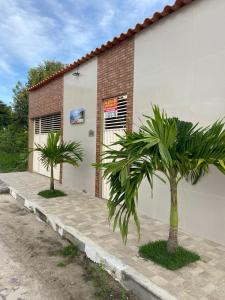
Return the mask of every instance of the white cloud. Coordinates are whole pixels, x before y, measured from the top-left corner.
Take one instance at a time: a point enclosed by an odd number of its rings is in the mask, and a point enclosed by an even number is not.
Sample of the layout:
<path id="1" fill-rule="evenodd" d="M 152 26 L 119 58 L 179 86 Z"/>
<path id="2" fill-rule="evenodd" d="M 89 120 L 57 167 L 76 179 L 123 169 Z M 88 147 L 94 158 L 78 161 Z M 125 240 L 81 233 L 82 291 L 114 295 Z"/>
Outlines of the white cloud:
<path id="1" fill-rule="evenodd" d="M 107 3 L 104 9 L 105 13 L 103 14 L 101 19 L 99 21 L 99 26 L 103 28 L 104 29 L 108 26 L 112 24 L 113 20 L 115 23 L 115 19 L 114 18 L 116 13 L 116 9 L 115 5 L 114 7 L 110 4 Z"/>
<path id="2" fill-rule="evenodd" d="M 161 11 L 165 5 L 174 3 L 175 0 L 121 0 L 113 0 L 115 1 L 107 0 L 103 1 L 99 0 L 95 0 L 94 3 L 95 7 L 98 7 L 98 22 L 96 25 L 96 29 L 99 28 L 98 34 L 101 35 L 101 31 L 107 35 L 105 40 L 110 39 L 114 36 L 126 31 L 127 29 L 135 26 L 139 22 L 143 22 L 144 19 L 152 16 L 155 11 Z"/>
<path id="3" fill-rule="evenodd" d="M 66 63 L 71 62 L 90 51 L 104 42 L 134 26 L 138 22 L 142 22 L 145 17 L 150 17 L 155 10 L 161 10 L 164 5 L 174 2 L 174 0 L 96 0 L 91 1 L 81 0 L 47 0 L 43 1 L 27 0 L 0 0 L 0 86 L 4 83 L 8 84 L 26 77 L 26 71 L 29 67 L 34 66 L 46 59 L 55 59 Z M 0 89 L 0 99 L 2 91 Z"/>
<path id="4" fill-rule="evenodd" d="M 11 67 L 9 63 L 8 63 L 6 58 L 5 56 L 1 56 L 0 59 L 0 73 L 6 75 L 4 74 L 10 75 L 14 74 L 14 72 Z"/>
<path id="5" fill-rule="evenodd" d="M 48 32 L 51 27 L 52 29 L 54 25 L 54 21 L 46 17 L 38 15 L 36 11 L 34 11 L 27 2 L 25 8 L 20 7 L 18 1 L 14 0 L 10 0 L 6 1 L 2 0 L 0 3 L 1 8 L 0 13 L 0 17 L 1 21 L 0 26 L 0 32 L 1 48 L 16 59 L 21 61 L 28 65 L 31 65 L 37 62 L 41 58 L 44 53 L 49 53 L 54 52 L 54 45 L 51 40 L 48 36 Z"/>
<path id="6" fill-rule="evenodd" d="M 54 10 L 50 11 L 55 15 L 48 16 L 38 9 L 33 7 L 31 1 L 22 1 L 23 5 L 22 7 L 18 0 L 7 0 L 9 1 L 0 0 L 0 17 L 1 21 L 0 26 L 0 38 L 1 44 L 0 55 L 7 52 L 10 56 L 29 67 L 38 63 L 44 59 L 65 57 L 67 51 L 69 57 L 71 50 L 76 55 L 75 45 L 79 49 L 88 47 L 90 38 L 92 37 L 91 32 L 85 29 L 79 21 L 79 18 L 75 19 L 70 13 L 65 11 L 65 7 L 56 1 L 49 1 L 49 2 Z"/>
<path id="7" fill-rule="evenodd" d="M 160 3 L 162 6 L 172 0 L 117 0 L 113 1 L 107 0 L 103 2 L 99 0 L 87 3 L 87 1 L 81 0 L 66 0 L 63 2 L 55 0 L 46 0 L 37 8 L 35 0 L 7 0 L 0 0 L 0 56 L 6 53 L 28 66 L 33 66 L 44 59 L 51 58 L 59 59 L 73 56 L 74 58 L 78 55 L 98 45 L 98 41 L 103 35 L 105 40 L 120 33 L 122 27 L 123 31 L 132 26 L 137 22 L 143 20 L 143 15 L 149 16 L 146 12 L 150 13 L 153 8 Z M 11 63 L 5 61 L 5 68 Z M 136 16 L 141 16 L 138 21 Z M 43 3 L 46 7 L 40 7 Z M 3 69 L 3 61 L 1 64 Z"/>

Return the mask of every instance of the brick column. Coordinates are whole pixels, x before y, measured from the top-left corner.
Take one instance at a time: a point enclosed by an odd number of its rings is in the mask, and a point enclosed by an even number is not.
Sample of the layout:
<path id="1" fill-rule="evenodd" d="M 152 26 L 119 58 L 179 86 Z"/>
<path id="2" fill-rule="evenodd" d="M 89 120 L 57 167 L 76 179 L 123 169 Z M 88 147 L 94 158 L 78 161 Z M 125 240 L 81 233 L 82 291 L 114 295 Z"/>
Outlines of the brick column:
<path id="1" fill-rule="evenodd" d="M 29 141 L 28 142 L 29 148 L 33 148 L 34 130 L 34 123 L 33 119 L 39 117 L 56 113 L 61 113 L 61 124 L 62 136 L 63 134 L 63 76 L 61 76 L 48 83 L 29 92 L 29 122 L 28 137 Z M 29 156 L 29 168 L 28 166 L 29 171 L 33 171 L 33 157 L 32 152 Z M 62 182 L 62 166 L 60 166 L 60 182 Z"/>
<path id="2" fill-rule="evenodd" d="M 133 88 L 134 66 L 134 38 L 132 37 L 101 53 L 98 57 L 97 74 L 97 117 L 96 140 L 96 162 L 100 161 L 101 152 L 102 136 L 102 103 L 103 99 L 117 96 L 127 94 L 127 129 L 132 131 L 133 107 Z M 95 193 L 97 197 L 101 197 L 102 193 L 101 188 L 101 173 L 96 170 L 96 180 Z"/>

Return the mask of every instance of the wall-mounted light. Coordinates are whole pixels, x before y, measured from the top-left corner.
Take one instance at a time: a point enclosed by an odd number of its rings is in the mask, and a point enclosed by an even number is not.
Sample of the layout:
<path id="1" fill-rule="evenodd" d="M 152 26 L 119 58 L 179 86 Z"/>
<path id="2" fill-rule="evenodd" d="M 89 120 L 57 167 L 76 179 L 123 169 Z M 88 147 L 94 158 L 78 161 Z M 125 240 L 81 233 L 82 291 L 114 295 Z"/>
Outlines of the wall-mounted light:
<path id="1" fill-rule="evenodd" d="M 78 77 L 80 76 L 80 73 L 78 67 L 74 73 L 72 73 L 73 76 Z"/>

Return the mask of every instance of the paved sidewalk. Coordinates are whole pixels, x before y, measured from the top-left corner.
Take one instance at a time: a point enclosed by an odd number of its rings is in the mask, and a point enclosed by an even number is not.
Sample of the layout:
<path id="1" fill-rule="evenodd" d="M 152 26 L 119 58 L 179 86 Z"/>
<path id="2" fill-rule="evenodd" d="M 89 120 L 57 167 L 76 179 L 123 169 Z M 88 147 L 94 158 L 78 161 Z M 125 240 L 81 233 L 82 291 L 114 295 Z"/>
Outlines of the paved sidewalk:
<path id="1" fill-rule="evenodd" d="M 64 185 L 56 184 L 69 195 L 68 196 L 54 199 L 44 199 L 37 195 L 38 191 L 48 188 L 49 182 L 47 178 L 33 173 L 24 172 L 22 173 L 14 173 L 0 174 L 0 180 L 4 181 L 9 186 L 16 190 L 23 198 L 28 200 L 26 205 L 35 205 L 49 217 L 50 223 L 52 218 L 64 227 L 73 229 L 74 235 L 85 237 L 99 247 L 111 255 L 111 262 L 115 258 L 123 264 L 117 268 L 127 267 L 132 269 L 134 277 L 143 281 L 143 285 L 148 286 L 155 290 L 159 287 L 158 296 L 162 292 L 161 299 L 174 299 L 187 300 L 192 299 L 205 300 L 209 299 L 214 300 L 221 300 L 225 299 L 225 247 L 214 242 L 195 236 L 180 232 L 179 235 L 181 245 L 200 254 L 202 260 L 176 271 L 170 271 L 143 259 L 137 256 L 138 245 L 150 241 L 167 238 L 168 230 L 168 226 L 158 221 L 145 217 L 140 217 L 141 225 L 141 239 L 139 243 L 134 225 L 130 225 L 130 232 L 127 245 L 123 245 L 119 232 L 113 233 L 107 222 L 107 216 L 106 201 L 83 193 Z M 86 250 L 93 258 L 91 253 L 92 249 Z"/>

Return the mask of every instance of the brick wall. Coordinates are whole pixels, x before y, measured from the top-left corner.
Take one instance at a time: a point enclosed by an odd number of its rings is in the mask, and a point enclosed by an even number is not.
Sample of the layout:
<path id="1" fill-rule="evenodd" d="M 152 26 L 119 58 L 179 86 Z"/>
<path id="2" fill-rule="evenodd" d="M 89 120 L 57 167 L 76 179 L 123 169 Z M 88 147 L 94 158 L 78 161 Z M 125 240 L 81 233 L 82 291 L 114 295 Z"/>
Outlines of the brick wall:
<path id="1" fill-rule="evenodd" d="M 33 91 L 29 92 L 29 118 L 33 118 L 58 112 L 62 112 L 63 104 L 63 77 L 59 77 L 47 84 Z"/>
<path id="2" fill-rule="evenodd" d="M 98 56 L 97 77 L 97 117 L 96 140 L 96 161 L 99 162 L 101 153 L 102 133 L 102 101 L 103 99 L 124 94 L 127 94 L 128 98 L 127 111 L 127 129 L 130 130 L 132 129 L 133 100 L 133 85 L 134 63 L 134 38 L 129 38 L 131 39 L 126 40 L 103 53 Z M 101 189 L 101 175 L 99 171 L 96 171 L 96 196 L 101 197 L 102 192 Z"/>
<path id="3" fill-rule="evenodd" d="M 48 115 L 60 112 L 61 114 L 61 121 L 62 119 L 61 127 L 63 130 L 63 76 L 53 80 L 49 83 L 33 91 L 29 92 L 29 136 L 28 134 L 29 142 L 29 148 L 33 148 L 33 130 L 34 132 L 33 118 L 41 116 Z M 32 152 L 29 157 L 28 166 L 29 171 L 33 171 L 33 157 Z M 62 165 L 60 168 L 60 181 L 62 181 Z"/>

